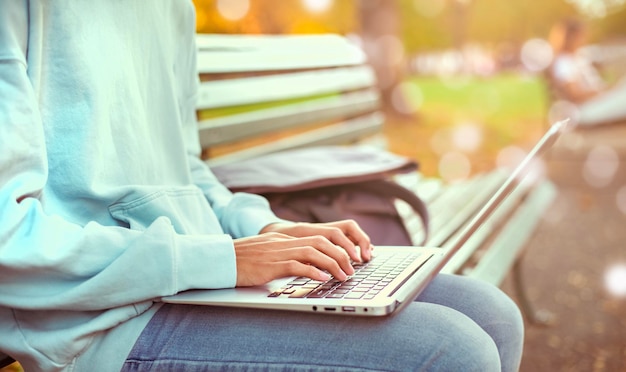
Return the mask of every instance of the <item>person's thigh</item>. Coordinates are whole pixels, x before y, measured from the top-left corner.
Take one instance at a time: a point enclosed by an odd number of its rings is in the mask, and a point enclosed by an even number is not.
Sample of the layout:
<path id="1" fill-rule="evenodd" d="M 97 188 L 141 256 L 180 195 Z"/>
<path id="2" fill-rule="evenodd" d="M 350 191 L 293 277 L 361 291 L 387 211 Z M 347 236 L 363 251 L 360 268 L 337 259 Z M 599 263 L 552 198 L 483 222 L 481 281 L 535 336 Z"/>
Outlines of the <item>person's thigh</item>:
<path id="1" fill-rule="evenodd" d="M 392 371 L 431 370 L 500 371 L 500 359 L 494 339 L 469 317 L 447 305 L 419 301 L 409 305 L 399 314 L 384 318 L 352 317 L 265 310 L 237 309 L 202 306 L 165 305 L 158 311 L 140 337 L 124 365 L 124 371 L 170 370 L 185 371 L 241 370 L 250 371 L 322 371 L 379 370 Z M 453 302 L 454 295 L 437 296 L 436 292 L 464 290 L 471 292 L 474 282 L 438 277 L 423 295 L 425 300 L 440 299 L 444 302 Z M 474 304 L 472 308 L 480 313 L 480 307 Z"/>
<path id="2" fill-rule="evenodd" d="M 417 301 L 438 304 L 458 311 L 466 315 L 481 327 L 495 342 L 499 350 L 503 371 L 518 371 L 521 360 L 524 338 L 524 324 L 522 314 L 514 301 L 495 286 L 479 280 L 466 277 L 451 275 L 438 275 L 435 281 L 433 281 L 417 299 Z"/>

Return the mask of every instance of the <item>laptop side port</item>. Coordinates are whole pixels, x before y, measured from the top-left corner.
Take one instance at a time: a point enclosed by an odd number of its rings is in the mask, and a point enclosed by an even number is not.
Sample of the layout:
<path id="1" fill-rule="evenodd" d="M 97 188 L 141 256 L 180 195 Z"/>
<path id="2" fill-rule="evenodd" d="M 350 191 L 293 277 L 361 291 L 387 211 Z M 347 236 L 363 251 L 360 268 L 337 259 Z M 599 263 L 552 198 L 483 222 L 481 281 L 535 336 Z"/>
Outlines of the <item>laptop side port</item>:
<path id="1" fill-rule="evenodd" d="M 324 307 L 324 310 L 327 311 L 336 311 L 336 307 Z"/>
<path id="2" fill-rule="evenodd" d="M 357 309 L 353 306 L 343 306 L 342 309 L 343 312 L 355 312 L 356 310 Z"/>

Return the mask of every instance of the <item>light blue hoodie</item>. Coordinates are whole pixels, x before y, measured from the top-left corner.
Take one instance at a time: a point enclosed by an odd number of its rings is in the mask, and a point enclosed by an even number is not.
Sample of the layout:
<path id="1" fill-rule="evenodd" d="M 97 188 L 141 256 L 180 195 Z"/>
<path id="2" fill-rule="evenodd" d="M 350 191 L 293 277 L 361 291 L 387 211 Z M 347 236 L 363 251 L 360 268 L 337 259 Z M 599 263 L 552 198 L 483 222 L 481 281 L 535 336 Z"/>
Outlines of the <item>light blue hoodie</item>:
<path id="1" fill-rule="evenodd" d="M 199 150 L 194 104 L 197 85 L 195 66 L 195 24 L 193 4 L 187 0 L 126 1 L 122 0 L 1 0 L 0 5 L 0 349 L 17 358 L 27 370 L 117 371 L 143 328 L 159 306 L 152 299 L 193 288 L 222 288 L 236 285 L 236 267 L 232 238 L 257 234 L 262 227 L 277 220 L 262 197 L 229 193 L 198 158 Z"/>

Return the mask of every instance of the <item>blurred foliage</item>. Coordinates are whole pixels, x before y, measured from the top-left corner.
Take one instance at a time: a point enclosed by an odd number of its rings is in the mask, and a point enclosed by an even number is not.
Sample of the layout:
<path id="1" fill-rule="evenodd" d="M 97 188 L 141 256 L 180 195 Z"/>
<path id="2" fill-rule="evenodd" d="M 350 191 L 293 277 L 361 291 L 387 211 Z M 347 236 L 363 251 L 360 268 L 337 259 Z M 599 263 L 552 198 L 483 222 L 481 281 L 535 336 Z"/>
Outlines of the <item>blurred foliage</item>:
<path id="1" fill-rule="evenodd" d="M 249 10 L 243 18 L 235 21 L 231 21 L 222 17 L 217 10 L 217 0 L 194 0 L 197 10 L 197 32 L 202 33 L 247 33 L 252 34 L 257 33 L 270 34 L 293 33 L 299 34 L 306 33 L 334 33 L 345 34 L 354 31 L 357 27 L 358 20 L 355 16 L 355 1 L 351 0 L 334 1 L 326 11 L 318 13 L 309 12 L 301 0 L 249 0 Z"/>
<path id="2" fill-rule="evenodd" d="M 504 43 L 517 46 L 527 39 L 535 37 L 546 37 L 550 28 L 557 20 L 568 16 L 577 15 L 587 19 L 591 27 L 592 41 L 601 41 L 626 37 L 626 5 L 605 17 L 596 18 L 579 13 L 580 9 L 572 4 L 572 0 L 544 0 L 540 2 L 501 0 L 381 0 L 395 1 L 401 37 L 408 53 L 459 46 L 467 42 L 477 42 L 493 46 Z M 308 10 L 303 0 L 222 0 L 227 1 L 244 1 L 250 8 L 243 18 L 233 21 L 223 18 L 217 10 L 218 0 L 193 0 L 198 10 L 197 25 L 198 32 L 233 33 L 323 33 L 328 32 L 344 34 L 356 33 L 373 25 L 360 25 L 359 9 L 381 3 L 380 0 L 331 0 L 328 9 L 318 13 Z"/>
<path id="3" fill-rule="evenodd" d="M 398 0 L 401 4 L 402 10 L 403 37 L 408 52 L 417 52 L 424 49 L 442 49 L 462 45 L 468 42 L 476 42 L 492 45 L 503 43 L 510 43 L 517 45 L 532 37 L 545 37 L 553 23 L 565 16 L 576 14 L 575 8 L 562 0 L 543 0 L 540 7 L 535 2 L 496 0 L 451 1 L 437 0 Z M 442 3 L 441 7 L 433 7 L 433 3 Z"/>

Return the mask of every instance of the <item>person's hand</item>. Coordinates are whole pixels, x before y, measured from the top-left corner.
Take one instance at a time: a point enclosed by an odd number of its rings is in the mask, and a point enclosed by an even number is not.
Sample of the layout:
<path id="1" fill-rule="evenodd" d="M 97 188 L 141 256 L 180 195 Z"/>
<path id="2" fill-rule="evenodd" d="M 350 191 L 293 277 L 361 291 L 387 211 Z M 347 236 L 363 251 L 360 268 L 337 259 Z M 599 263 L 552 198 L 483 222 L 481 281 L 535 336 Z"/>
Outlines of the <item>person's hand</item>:
<path id="1" fill-rule="evenodd" d="M 274 279 L 291 276 L 303 276 L 322 281 L 330 279 L 326 271 L 339 280 L 344 280 L 355 272 L 350 263 L 350 258 L 356 261 L 360 260 L 354 241 L 366 248 L 361 250 L 364 261 L 371 258 L 371 246 L 368 238 L 353 221 L 343 221 L 328 224 L 284 223 L 271 224 L 263 229 L 260 235 L 234 240 L 237 269 L 237 286 L 248 286 L 264 284 Z"/>
<path id="2" fill-rule="evenodd" d="M 271 224 L 262 229 L 261 233 L 272 232 L 276 232 L 295 237 L 302 237 L 319 235 L 323 236 L 335 244 L 343 248 L 349 255 L 352 260 L 358 262 L 371 260 L 372 247 L 369 236 L 364 232 L 354 220 L 342 220 L 340 221 L 325 223 L 277 223 Z"/>

